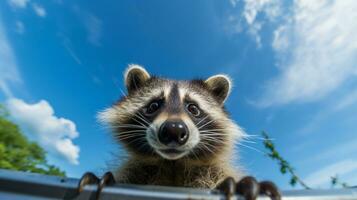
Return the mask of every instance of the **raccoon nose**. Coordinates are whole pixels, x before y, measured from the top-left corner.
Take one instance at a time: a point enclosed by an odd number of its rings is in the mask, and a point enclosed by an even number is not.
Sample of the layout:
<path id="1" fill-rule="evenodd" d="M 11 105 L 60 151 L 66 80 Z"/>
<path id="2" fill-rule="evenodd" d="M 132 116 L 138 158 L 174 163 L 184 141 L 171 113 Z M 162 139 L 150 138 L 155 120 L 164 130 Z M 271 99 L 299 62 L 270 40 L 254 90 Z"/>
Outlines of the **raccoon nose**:
<path id="1" fill-rule="evenodd" d="M 167 145 L 171 144 L 176 145 L 182 145 L 186 143 L 188 139 L 189 135 L 188 133 L 188 129 L 184 122 L 180 121 L 165 121 L 161 126 L 158 134 L 158 138 L 161 143 Z"/>

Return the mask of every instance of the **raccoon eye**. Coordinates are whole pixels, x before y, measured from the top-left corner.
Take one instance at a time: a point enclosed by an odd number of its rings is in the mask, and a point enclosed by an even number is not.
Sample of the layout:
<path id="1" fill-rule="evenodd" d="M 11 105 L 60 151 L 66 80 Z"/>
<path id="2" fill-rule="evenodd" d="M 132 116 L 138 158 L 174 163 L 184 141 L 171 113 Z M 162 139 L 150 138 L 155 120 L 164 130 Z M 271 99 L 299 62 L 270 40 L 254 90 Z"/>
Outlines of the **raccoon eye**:
<path id="1" fill-rule="evenodd" d="M 198 106 L 192 103 L 188 104 L 186 107 L 187 109 L 193 116 L 198 117 L 201 115 L 201 112 Z"/>
<path id="2" fill-rule="evenodd" d="M 160 102 L 156 101 L 154 101 L 150 103 L 149 106 L 146 107 L 145 112 L 145 113 L 150 115 L 151 114 L 155 113 L 160 107 Z"/>

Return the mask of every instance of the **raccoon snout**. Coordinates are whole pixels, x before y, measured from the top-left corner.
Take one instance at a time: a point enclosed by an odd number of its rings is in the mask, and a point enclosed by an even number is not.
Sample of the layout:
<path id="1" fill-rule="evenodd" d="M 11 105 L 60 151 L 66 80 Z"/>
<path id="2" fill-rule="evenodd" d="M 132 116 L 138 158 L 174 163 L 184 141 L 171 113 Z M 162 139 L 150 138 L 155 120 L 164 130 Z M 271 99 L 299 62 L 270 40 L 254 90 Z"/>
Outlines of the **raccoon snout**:
<path id="1" fill-rule="evenodd" d="M 188 141 L 189 136 L 189 132 L 187 127 L 185 123 L 182 121 L 165 121 L 161 126 L 159 130 L 158 137 L 159 141 L 163 144 L 169 146 L 175 147 L 176 146 L 180 146 L 184 144 Z"/>

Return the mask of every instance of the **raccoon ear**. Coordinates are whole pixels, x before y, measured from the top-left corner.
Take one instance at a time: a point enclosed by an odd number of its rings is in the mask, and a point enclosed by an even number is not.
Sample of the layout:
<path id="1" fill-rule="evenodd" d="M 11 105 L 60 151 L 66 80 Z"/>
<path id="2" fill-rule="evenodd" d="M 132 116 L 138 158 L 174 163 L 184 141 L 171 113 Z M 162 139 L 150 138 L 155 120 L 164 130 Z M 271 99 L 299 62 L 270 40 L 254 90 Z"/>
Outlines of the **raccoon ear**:
<path id="1" fill-rule="evenodd" d="M 219 75 L 215 75 L 210 77 L 206 80 L 205 79 L 205 83 L 209 91 L 215 96 L 219 103 L 223 104 L 224 102 L 227 98 L 231 90 L 232 82 L 229 76 L 220 74 Z"/>
<path id="2" fill-rule="evenodd" d="M 147 80 L 150 79 L 150 76 L 148 72 L 142 67 L 138 65 L 129 65 L 129 66 L 126 70 L 124 75 L 125 83 L 127 90 L 129 94 L 135 91 L 144 85 Z"/>

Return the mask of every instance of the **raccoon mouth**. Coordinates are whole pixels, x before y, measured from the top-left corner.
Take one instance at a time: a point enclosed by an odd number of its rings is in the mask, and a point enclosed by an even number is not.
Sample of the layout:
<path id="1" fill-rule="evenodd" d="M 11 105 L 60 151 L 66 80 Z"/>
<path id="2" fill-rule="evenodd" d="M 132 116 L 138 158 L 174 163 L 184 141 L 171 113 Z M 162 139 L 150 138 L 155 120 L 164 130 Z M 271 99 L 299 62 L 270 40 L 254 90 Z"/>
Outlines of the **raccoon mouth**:
<path id="1" fill-rule="evenodd" d="M 184 156 L 185 154 L 186 156 L 186 151 L 179 150 L 175 149 L 159 149 L 161 150 L 157 150 L 157 153 L 161 156 L 166 159 L 173 160 L 179 159 L 180 158 Z"/>
<path id="2" fill-rule="evenodd" d="M 183 151 L 182 151 L 175 149 L 163 149 L 159 150 L 163 153 L 168 154 L 180 154 L 185 152 Z"/>

